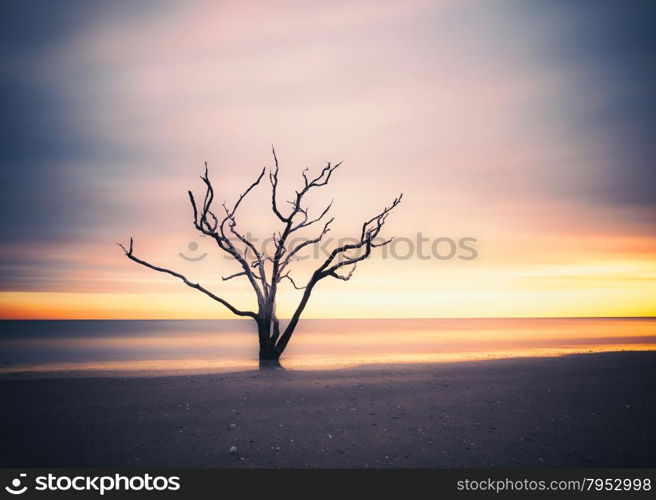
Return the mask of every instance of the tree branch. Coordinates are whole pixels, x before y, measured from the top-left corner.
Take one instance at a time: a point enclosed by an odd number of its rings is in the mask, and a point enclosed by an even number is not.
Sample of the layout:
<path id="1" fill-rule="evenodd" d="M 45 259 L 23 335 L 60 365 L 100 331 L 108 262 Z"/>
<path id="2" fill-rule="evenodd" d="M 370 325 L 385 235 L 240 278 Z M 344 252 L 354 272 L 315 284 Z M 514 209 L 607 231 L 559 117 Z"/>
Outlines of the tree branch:
<path id="1" fill-rule="evenodd" d="M 292 284 L 294 288 L 298 290 L 302 290 L 306 288 L 306 286 L 298 286 L 291 276 L 290 275 L 289 272 L 286 273 L 280 277 L 280 280 L 287 278 Z"/>
<path id="2" fill-rule="evenodd" d="M 354 272 L 355 272 L 357 265 L 357 261 L 353 263 L 353 267 L 347 275 L 340 275 L 335 271 L 334 271 L 329 275 L 331 276 L 338 279 L 345 281 L 347 281 L 352 277 Z"/>
<path id="3" fill-rule="evenodd" d="M 308 220 L 308 214 L 306 209 L 299 209 L 304 215 L 304 220 L 295 226 L 291 228 L 290 232 L 293 232 L 303 228 L 311 225 L 321 220 L 328 212 L 331 208 L 334 201 L 333 199 L 319 216 L 309 221 Z"/>
<path id="4" fill-rule="evenodd" d="M 396 198 L 389 207 L 386 206 L 381 212 L 363 223 L 360 240 L 359 242 L 344 245 L 334 249 L 326 260 L 318 270 L 323 277 L 330 275 L 339 268 L 347 265 L 354 264 L 365 259 L 370 255 L 371 249 L 387 244 L 390 240 L 380 243 L 375 243 L 374 240 L 377 237 L 385 223 L 388 215 L 394 208 L 400 204 L 403 194 Z M 332 264 L 339 254 L 344 255 L 345 251 L 353 250 L 357 250 L 364 247 L 365 249 L 364 254 L 358 257 L 350 258 L 345 258 L 345 260 L 336 264 Z"/>
<path id="5" fill-rule="evenodd" d="M 386 245 L 391 239 L 379 244 L 372 242 L 377 237 L 385 222 L 387 216 L 402 200 L 402 193 L 399 197 L 395 198 L 390 206 L 383 209 L 379 214 L 364 222 L 362 235 L 360 241 L 356 243 L 344 245 L 333 250 L 326 260 L 312 275 L 306 286 L 300 302 L 281 336 L 276 344 L 276 348 L 280 354 L 285 350 L 303 311 L 306 306 L 315 285 L 322 279 L 328 276 L 347 281 L 351 278 L 355 270 L 357 262 L 365 259 L 370 255 L 372 247 Z M 348 258 L 344 261 L 337 264 L 332 264 L 337 256 L 349 250 L 362 248 L 366 248 L 362 256 Z M 346 275 L 340 275 L 336 272 L 338 268 L 351 264 L 355 267 Z"/>
<path id="6" fill-rule="evenodd" d="M 188 192 L 194 215 L 194 226 L 204 234 L 213 237 L 219 247 L 239 262 L 257 296 L 258 304 L 262 304 L 264 300 L 263 293 L 267 294 L 268 286 L 263 284 L 263 289 L 260 288 L 245 256 L 239 252 L 225 232 L 225 223 L 235 223 L 235 212 L 243 200 L 253 188 L 259 184 L 265 172 L 264 168 L 258 177 L 239 197 L 232 209 L 228 209 L 224 202 L 226 216 L 219 225 L 218 220 L 211 210 L 211 206 L 214 196 L 213 188 L 208 175 L 207 163 L 205 163 L 205 173 L 201 177 L 206 187 L 206 191 L 202 211 L 199 211 L 192 191 Z M 242 236 L 241 241 L 248 242 Z M 232 227 L 231 232 L 237 231 Z M 211 216 L 211 221 L 207 219 Z M 254 246 L 250 246 L 254 251 Z"/>
<path id="7" fill-rule="evenodd" d="M 291 262 L 292 258 L 304 248 L 307 246 L 315 244 L 321 241 L 323 238 L 330 230 L 329 226 L 335 220 L 332 218 L 326 222 L 321 232 L 316 238 L 310 239 L 305 240 L 297 245 L 290 251 L 285 259 L 280 266 L 280 271 L 284 270 L 287 265 Z"/>
<path id="8" fill-rule="evenodd" d="M 127 249 L 120 243 L 117 244 L 129 259 L 153 270 L 171 275 L 180 279 L 188 286 L 202 292 L 211 298 L 225 306 L 234 314 L 240 316 L 245 316 L 253 318 L 257 317 L 257 313 L 250 311 L 245 311 L 238 309 L 224 299 L 222 299 L 199 284 L 191 282 L 188 278 L 181 274 L 171 270 L 153 265 L 133 255 L 133 239 L 131 236 L 130 241 L 129 249 Z"/>
<path id="9" fill-rule="evenodd" d="M 222 281 L 227 281 L 234 278 L 241 276 L 246 276 L 246 273 L 243 271 L 242 271 L 226 276 L 222 276 Z M 261 279 L 260 276 L 259 276 L 255 274 L 255 276 L 257 279 Z"/>
<path id="10" fill-rule="evenodd" d="M 277 206 L 277 190 L 278 180 L 279 164 L 277 156 L 274 148 L 272 145 L 272 151 L 274 159 L 275 165 L 275 170 L 269 173 L 269 177 L 272 188 L 272 207 L 273 211 L 278 218 L 283 222 L 288 223 L 288 218 L 281 214 Z"/>

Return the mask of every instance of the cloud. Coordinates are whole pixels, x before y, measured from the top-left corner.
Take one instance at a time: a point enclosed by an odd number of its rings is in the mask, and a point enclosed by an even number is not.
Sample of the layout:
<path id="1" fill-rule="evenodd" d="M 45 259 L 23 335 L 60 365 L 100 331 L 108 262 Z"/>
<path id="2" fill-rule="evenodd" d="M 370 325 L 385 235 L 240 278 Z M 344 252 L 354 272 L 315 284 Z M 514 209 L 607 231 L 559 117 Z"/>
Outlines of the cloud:
<path id="1" fill-rule="evenodd" d="M 295 177 L 305 165 L 316 169 L 328 160 L 345 160 L 344 169 L 335 179 L 337 233 L 349 234 L 356 218 L 368 216 L 402 189 L 406 194 L 402 215 L 390 221 L 390 234 L 419 231 L 438 234 L 477 235 L 496 259 L 532 262 L 556 258 L 546 252 L 562 238 L 575 239 L 582 252 L 556 254 L 560 261 L 594 255 L 601 235 L 623 242 L 653 238 L 656 192 L 653 131 L 655 127 L 654 58 L 653 6 L 644 4 L 491 1 L 475 5 L 461 2 L 387 1 L 330 2 L 60 2 L 8 2 L 3 18 L 0 52 L 6 63 L 0 71 L 0 129 L 2 133 L 0 193 L 6 203 L 0 219 L 3 235 L 1 277 L 4 290 L 121 290 L 154 286 L 115 254 L 114 242 L 132 235 L 150 257 L 167 262 L 193 238 L 185 189 L 196 186 L 201 163 L 208 159 L 219 197 L 232 198 L 270 158 L 269 146 L 275 142 L 283 162 L 283 189 L 293 189 Z M 255 232 L 269 230 L 256 202 L 244 208 L 242 223 Z M 393 279 L 417 279 L 427 273 L 420 265 L 407 270 L 397 268 Z M 541 246 L 521 243 L 540 236 Z"/>

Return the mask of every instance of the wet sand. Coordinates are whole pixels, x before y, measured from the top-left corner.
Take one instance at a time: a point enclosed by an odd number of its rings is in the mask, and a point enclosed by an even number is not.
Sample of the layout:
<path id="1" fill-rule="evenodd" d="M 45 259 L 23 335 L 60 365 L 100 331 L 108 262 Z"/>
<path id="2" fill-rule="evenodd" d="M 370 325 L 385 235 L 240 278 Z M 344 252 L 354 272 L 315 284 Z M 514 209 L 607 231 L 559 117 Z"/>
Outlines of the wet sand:
<path id="1" fill-rule="evenodd" d="M 264 468 L 279 467 L 381 468 L 602 467 L 656 467 L 656 352 L 620 352 L 545 358 L 527 358 L 455 363 L 377 366 L 327 371 L 264 370 L 235 373 L 157 377 L 97 377 L 43 378 L 5 375 L 0 380 L 0 434 L 2 467 L 144 467 Z M 237 453 L 228 453 L 236 445 Z"/>

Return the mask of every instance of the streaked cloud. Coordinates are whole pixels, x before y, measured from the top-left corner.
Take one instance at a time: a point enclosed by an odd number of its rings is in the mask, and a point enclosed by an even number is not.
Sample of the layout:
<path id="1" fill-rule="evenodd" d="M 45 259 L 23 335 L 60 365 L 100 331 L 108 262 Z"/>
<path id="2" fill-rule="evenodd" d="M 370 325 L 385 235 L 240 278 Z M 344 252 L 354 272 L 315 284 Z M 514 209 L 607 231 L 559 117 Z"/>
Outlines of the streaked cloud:
<path id="1" fill-rule="evenodd" d="M 339 302 L 339 288 L 326 287 L 320 306 L 309 311 L 314 316 L 377 315 L 376 306 L 399 316 L 460 315 L 459 310 L 485 316 L 496 310 L 512 315 L 504 300 L 516 305 L 516 315 L 652 313 L 639 296 L 653 297 L 655 187 L 654 150 L 655 111 L 653 6 L 647 1 L 621 5 L 614 2 L 583 3 L 495 1 L 477 5 L 454 1 L 260 2 L 116 2 L 97 4 L 67 0 L 58 3 L 8 2 L 3 22 L 2 119 L 1 192 L 6 208 L 2 215 L 0 315 L 65 315 L 84 297 L 87 315 L 137 316 L 136 303 L 157 317 L 167 308 L 146 305 L 164 291 L 172 301 L 192 293 L 123 259 L 113 243 L 134 234 L 140 253 L 152 260 L 184 269 L 211 283 L 227 262 L 217 257 L 196 266 L 181 262 L 177 254 L 192 240 L 211 251 L 191 230 L 186 188 L 199 186 L 197 175 L 206 159 L 221 196 L 230 200 L 270 158 L 269 145 L 275 142 L 283 162 L 283 188 L 291 189 L 304 166 L 319 168 L 326 160 L 346 161 L 333 186 L 338 236 L 351 233 L 353 225 L 403 190 L 406 202 L 389 224 L 389 235 L 476 236 L 481 256 L 472 264 L 430 261 L 370 262 L 348 286 L 353 298 L 349 307 Z M 259 215 L 268 198 L 262 192 L 242 212 L 242 225 L 264 238 L 272 221 Z M 377 291 L 381 272 L 397 292 L 391 310 Z M 231 284 L 229 290 L 246 300 L 247 288 Z M 630 295 L 614 285 L 632 282 Z M 530 291 L 542 282 L 550 290 Z"/>

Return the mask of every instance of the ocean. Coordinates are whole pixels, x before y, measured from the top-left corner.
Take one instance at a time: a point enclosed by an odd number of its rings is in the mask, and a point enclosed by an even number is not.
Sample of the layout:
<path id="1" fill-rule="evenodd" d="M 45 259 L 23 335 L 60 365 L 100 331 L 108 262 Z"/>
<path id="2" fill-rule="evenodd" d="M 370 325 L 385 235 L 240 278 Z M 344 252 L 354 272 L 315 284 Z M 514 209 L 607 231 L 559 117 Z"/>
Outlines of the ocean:
<path id="1" fill-rule="evenodd" d="M 656 350 L 656 318 L 556 318 L 500 319 L 309 319 L 301 321 L 281 361 L 285 369 L 324 369 L 367 365 L 474 360 L 531 356 L 553 356 L 574 353 L 632 350 Z M 252 369 L 257 367 L 257 334 L 252 320 L 2 320 L 0 324 L 0 373 L 7 375 L 19 373 L 59 375 L 81 374 L 112 375 L 141 375 L 171 373 L 198 373 Z"/>

